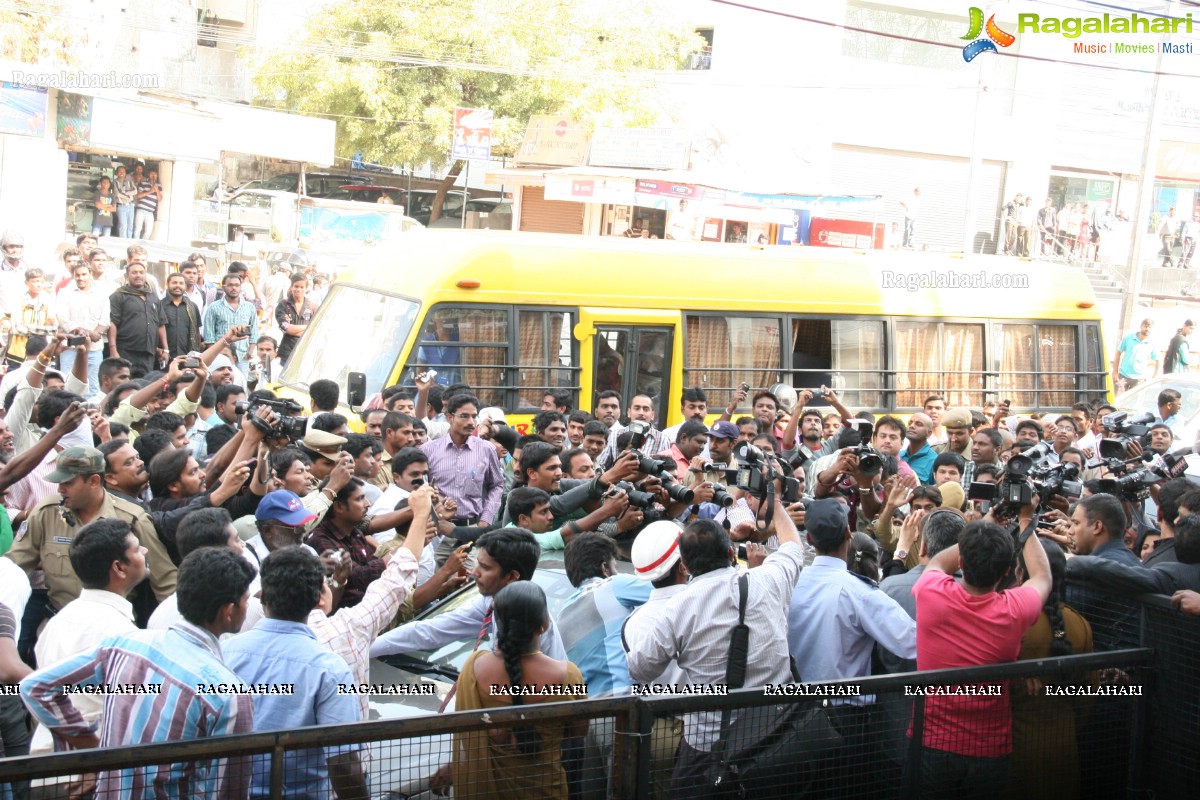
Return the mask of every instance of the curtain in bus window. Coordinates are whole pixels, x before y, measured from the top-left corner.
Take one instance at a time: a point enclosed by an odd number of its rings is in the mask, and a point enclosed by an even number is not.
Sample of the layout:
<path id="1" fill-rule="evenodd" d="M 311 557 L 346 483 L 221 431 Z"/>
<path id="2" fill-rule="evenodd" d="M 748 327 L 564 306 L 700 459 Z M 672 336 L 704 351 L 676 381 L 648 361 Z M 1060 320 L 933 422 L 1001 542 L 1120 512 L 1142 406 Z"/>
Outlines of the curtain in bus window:
<path id="1" fill-rule="evenodd" d="M 732 399 L 732 392 L 727 387 L 735 385 L 732 372 L 726 371 L 732 366 L 729 335 L 725 318 L 719 317 L 688 315 L 686 319 L 685 387 L 699 386 L 707 391 L 709 405 L 714 408 L 726 407 Z"/>
<path id="2" fill-rule="evenodd" d="M 1104 356 L 1101 347 L 1099 326 L 1095 324 L 1087 324 L 1085 328 L 1086 351 L 1087 355 L 1086 369 L 1089 374 L 1085 379 L 1084 387 L 1088 393 L 1087 399 L 1093 399 L 1105 394 L 1105 382 L 1107 373 Z"/>
<path id="3" fill-rule="evenodd" d="M 551 389 L 574 388 L 570 368 L 553 368 L 571 364 L 570 315 L 566 312 L 518 311 L 519 335 L 517 382 L 518 397 L 515 408 L 539 408 L 544 394 Z"/>
<path id="4" fill-rule="evenodd" d="M 476 394 L 485 405 L 504 405 L 505 369 L 508 338 L 508 313 L 505 309 L 439 309 L 434 316 L 443 315 L 457 325 L 457 339 L 461 353 L 459 362 L 464 366 L 459 372 L 462 381 L 472 386 Z M 443 382 L 439 374 L 439 383 Z"/>
<path id="5" fill-rule="evenodd" d="M 831 324 L 832 343 L 831 348 L 833 371 L 831 388 L 838 392 L 844 405 L 886 410 L 883 391 L 885 385 L 884 326 L 882 321 L 858 320 L 834 320 Z"/>
<path id="6" fill-rule="evenodd" d="M 751 369 L 736 373 L 735 386 L 743 382 L 747 383 L 753 388 L 767 388 L 780 380 L 781 331 L 779 318 L 730 318 L 730 340 L 732 360 L 735 366 L 747 366 Z"/>
<path id="7" fill-rule="evenodd" d="M 895 379 L 896 397 L 896 408 L 913 407 L 922 408 L 924 399 L 938 389 L 940 362 L 938 351 L 938 322 L 905 322 L 896 323 Z"/>
<path id="8" fill-rule="evenodd" d="M 984 399 L 984 329 L 982 325 L 970 324 L 948 324 L 943 324 L 942 367 L 942 389 L 948 407 L 981 407 Z"/>
<path id="9" fill-rule="evenodd" d="M 717 391 L 708 391 L 709 406 L 724 407 L 732 400 L 733 389 L 744 382 L 754 389 L 765 389 L 778 381 L 781 347 L 780 322 L 779 318 L 688 316 L 687 321 L 687 352 L 685 356 L 685 386 L 718 387 Z"/>
<path id="10" fill-rule="evenodd" d="M 1016 408 L 1030 408 L 1034 406 L 1035 366 L 1034 325 L 1009 323 L 993 325 L 995 339 L 993 367 L 998 372 L 997 383 L 998 400 L 1009 399 Z"/>
<path id="11" fill-rule="evenodd" d="M 1037 326 L 1039 342 L 1039 365 L 1038 374 L 1040 390 L 1037 403 L 1040 408 L 1062 407 L 1069 408 L 1076 400 L 1077 383 L 1076 378 L 1077 363 L 1076 358 L 1076 325 L 1052 325 L 1042 324 Z"/>

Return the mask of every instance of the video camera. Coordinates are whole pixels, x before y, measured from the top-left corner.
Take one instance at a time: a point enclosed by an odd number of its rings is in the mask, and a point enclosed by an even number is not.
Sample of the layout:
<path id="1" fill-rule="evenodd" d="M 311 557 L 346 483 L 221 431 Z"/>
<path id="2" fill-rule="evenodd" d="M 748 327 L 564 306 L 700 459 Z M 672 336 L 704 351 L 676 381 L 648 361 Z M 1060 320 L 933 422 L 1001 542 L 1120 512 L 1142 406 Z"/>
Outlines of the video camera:
<path id="1" fill-rule="evenodd" d="M 782 481 L 783 491 L 780 499 L 785 505 L 797 502 L 800 494 L 800 483 L 797 479 L 787 476 L 777 469 L 775 456 L 767 456 L 762 450 L 747 442 L 743 442 L 734 448 L 733 454 L 739 465 L 736 486 L 757 498 L 760 502 L 765 499 L 774 480 L 778 479 Z"/>
<path id="2" fill-rule="evenodd" d="M 292 441 L 302 440 L 307 433 L 308 417 L 296 416 L 304 410 L 297 402 L 289 399 L 276 400 L 256 399 L 249 401 L 238 401 L 235 405 L 235 412 L 247 419 L 268 438 L 278 438 L 285 437 Z M 260 406 L 265 406 L 276 412 L 276 423 L 271 425 L 258 418 L 255 413 Z"/>
<path id="3" fill-rule="evenodd" d="M 1144 460 L 1150 462 L 1147 466 L 1116 478 L 1101 479 L 1099 489 L 1101 493 L 1111 494 L 1125 500 L 1140 502 L 1150 495 L 1150 486 L 1182 476 L 1188 467 L 1185 457 L 1169 453 L 1162 455 L 1154 455 L 1146 459 L 1139 458 L 1131 461 Z"/>
<path id="4" fill-rule="evenodd" d="M 1079 497 L 1082 491 L 1082 484 L 1078 480 L 1080 472 L 1077 465 L 1069 462 L 1054 464 L 1048 463 L 1047 458 L 1053 450 L 1051 442 L 1042 442 L 1037 445 L 1010 458 L 999 483 L 973 482 L 969 488 L 968 499 L 994 502 L 1000 513 L 1007 514 L 1031 503 L 1035 494 L 1043 505 L 1056 494 L 1070 499 Z"/>
<path id="5" fill-rule="evenodd" d="M 1136 439 L 1144 448 L 1149 446 L 1149 430 L 1154 421 L 1154 415 L 1148 411 L 1130 418 L 1129 412 L 1121 411 L 1103 416 L 1101 423 L 1106 435 L 1099 443 L 1098 454 L 1101 459 L 1123 459 L 1127 453 L 1127 444 Z"/>

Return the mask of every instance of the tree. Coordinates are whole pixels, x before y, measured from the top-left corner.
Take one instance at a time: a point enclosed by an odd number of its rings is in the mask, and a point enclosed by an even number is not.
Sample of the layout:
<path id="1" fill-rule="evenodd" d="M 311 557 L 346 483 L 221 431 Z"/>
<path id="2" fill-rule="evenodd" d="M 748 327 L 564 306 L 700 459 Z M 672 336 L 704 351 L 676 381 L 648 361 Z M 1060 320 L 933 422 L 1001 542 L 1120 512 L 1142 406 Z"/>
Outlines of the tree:
<path id="1" fill-rule="evenodd" d="M 494 112 L 493 154 L 510 155 L 516 150 L 530 115 L 559 112 L 591 125 L 643 125 L 658 121 L 652 95 L 655 70 L 677 70 L 689 54 L 704 42 L 686 22 L 680 0 L 514 0 L 502 4 L 483 0 L 424 0 L 404 3 L 373 0 L 341 0 L 310 21 L 299 40 L 264 58 L 254 81 L 263 100 L 289 112 L 333 117 L 337 124 L 337 152 L 343 156 L 361 152 L 364 160 L 385 163 L 447 165 L 455 106 L 487 108 Z M 442 200 L 464 164 L 452 163 L 434 202 L 431 221 L 440 214 Z"/>

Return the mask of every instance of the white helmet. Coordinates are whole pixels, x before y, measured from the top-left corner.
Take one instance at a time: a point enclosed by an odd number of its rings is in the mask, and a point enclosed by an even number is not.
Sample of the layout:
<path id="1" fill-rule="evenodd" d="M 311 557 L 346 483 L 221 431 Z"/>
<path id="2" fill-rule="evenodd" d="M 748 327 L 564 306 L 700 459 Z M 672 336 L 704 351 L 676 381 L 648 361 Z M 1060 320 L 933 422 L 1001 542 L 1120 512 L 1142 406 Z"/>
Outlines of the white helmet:
<path id="1" fill-rule="evenodd" d="M 670 520 L 661 520 L 652 523 L 644 528 L 636 537 L 631 549 L 631 558 L 637 577 L 649 581 L 659 580 L 668 574 L 680 557 L 679 544 L 682 528 L 677 522 Z"/>
<path id="2" fill-rule="evenodd" d="M 24 246 L 25 243 L 22 235 L 16 232 L 9 230 L 5 230 L 0 240 L 0 248 L 12 246 Z"/>

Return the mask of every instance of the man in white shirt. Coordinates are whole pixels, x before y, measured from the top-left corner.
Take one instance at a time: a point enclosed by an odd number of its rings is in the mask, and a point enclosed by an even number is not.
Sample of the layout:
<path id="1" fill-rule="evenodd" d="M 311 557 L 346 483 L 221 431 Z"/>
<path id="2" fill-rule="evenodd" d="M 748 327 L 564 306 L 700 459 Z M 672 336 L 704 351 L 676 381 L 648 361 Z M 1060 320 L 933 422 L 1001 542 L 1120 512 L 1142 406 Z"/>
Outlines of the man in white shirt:
<path id="1" fill-rule="evenodd" d="M 38 665 L 44 667 L 92 649 L 108 637 L 136 630 L 134 609 L 127 597 L 148 575 L 147 549 L 142 546 L 126 521 L 103 517 L 83 527 L 75 535 L 68 550 L 71 566 L 83 587 L 78 598 L 68 603 L 48 621 L 38 639 L 35 650 Z M 89 724 L 99 728 L 105 699 L 102 695 L 74 694 L 71 701 Z M 30 754 L 37 755 L 55 752 L 50 729 L 39 727 L 32 737 Z M 73 781 L 78 776 L 60 776 L 49 783 Z"/>
<path id="2" fill-rule="evenodd" d="M 739 574 L 735 566 L 736 552 L 723 526 L 711 520 L 699 520 L 686 527 L 680 539 L 681 560 L 693 578 L 685 590 L 668 600 L 644 636 L 629 645 L 628 662 L 630 676 L 636 684 L 656 680 L 673 660 L 681 668 L 685 683 L 699 685 L 723 684 L 726 679 L 731 638 L 739 616 Z M 761 566 L 749 571 L 745 623 L 752 632 L 753 656 L 746 663 L 745 688 L 792 682 L 787 637 L 787 607 L 805 559 L 798 534 L 785 508 L 777 502 L 774 517 L 775 531 L 781 546 Z M 698 712 L 685 715 L 684 736 L 671 780 L 671 797 L 699 797 L 711 795 L 711 786 L 704 774 L 718 760 L 713 751 L 720 735 L 721 712 Z"/>
<path id="3" fill-rule="evenodd" d="M 87 337 L 87 358 L 88 396 L 94 396 L 100 391 L 98 374 L 110 321 L 110 304 L 108 294 L 95 284 L 90 267 L 84 263 L 74 268 L 72 275 L 74 285 L 64 290 L 58 297 L 59 309 L 59 325 L 74 336 L 78 335 Z M 60 354 L 62 370 L 70 372 L 75 360 L 75 350 L 70 348 Z"/>
<path id="4" fill-rule="evenodd" d="M 652 629 L 659 615 L 665 613 L 670 599 L 686 590 L 689 575 L 680 558 L 679 545 L 682 529 L 678 523 L 667 519 L 648 524 L 637 536 L 630 551 L 636 577 L 652 582 L 652 589 L 648 601 L 632 613 L 626 621 L 622 633 L 622 641 L 626 652 L 641 645 Z M 669 797 L 671 771 L 683 730 L 683 719 L 663 717 L 656 720 L 652 740 L 653 772 L 655 784 L 653 795 L 657 797 Z M 671 660 L 659 675 L 651 680 L 650 692 L 657 686 L 679 686 L 687 683 L 686 676 L 675 660 Z M 636 684 L 634 694 L 642 692 L 647 684 Z"/>

